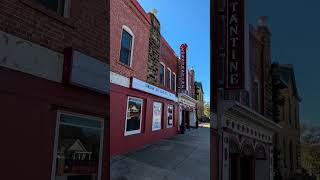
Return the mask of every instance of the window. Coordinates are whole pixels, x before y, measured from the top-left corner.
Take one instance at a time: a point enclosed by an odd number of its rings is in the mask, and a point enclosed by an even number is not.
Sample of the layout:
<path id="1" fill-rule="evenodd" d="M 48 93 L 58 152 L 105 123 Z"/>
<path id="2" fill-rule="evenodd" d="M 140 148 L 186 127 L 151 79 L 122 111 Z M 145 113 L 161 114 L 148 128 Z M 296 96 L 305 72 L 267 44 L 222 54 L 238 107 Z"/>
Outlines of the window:
<path id="1" fill-rule="evenodd" d="M 167 116 L 167 127 L 169 128 L 173 127 L 174 117 L 174 106 L 173 105 L 169 105 L 168 107 Z"/>
<path id="2" fill-rule="evenodd" d="M 160 84 L 164 86 L 165 84 L 165 65 L 162 63 L 160 63 Z"/>
<path id="3" fill-rule="evenodd" d="M 291 140 L 289 145 L 290 159 L 290 169 L 293 170 L 293 165 L 294 167 L 293 160 L 293 144 Z"/>
<path id="4" fill-rule="evenodd" d="M 292 115 L 291 110 L 291 103 L 290 98 L 288 102 L 289 108 L 288 112 L 289 122 L 291 126 L 292 119 L 290 118 L 292 118 L 291 113 Z"/>
<path id="5" fill-rule="evenodd" d="M 132 54 L 134 37 L 132 32 L 128 27 L 124 26 L 123 28 L 122 35 L 121 43 L 120 58 L 120 62 L 126 65 L 131 67 L 132 61 Z"/>
<path id="6" fill-rule="evenodd" d="M 71 1 L 67 0 L 37 0 L 37 2 L 38 2 L 47 8 L 58 13 L 60 15 L 65 17 L 69 17 L 69 9 L 70 7 L 69 2 Z"/>
<path id="7" fill-rule="evenodd" d="M 176 91 L 176 75 L 173 71 L 172 76 L 172 82 L 171 80 L 172 86 L 171 84 L 172 90 Z"/>
<path id="8" fill-rule="evenodd" d="M 167 80 L 167 84 L 170 89 L 172 88 L 172 83 L 171 85 L 172 80 L 171 77 L 172 79 L 171 69 L 169 68 L 167 68 L 168 72 Z"/>
<path id="9" fill-rule="evenodd" d="M 256 80 L 253 84 L 253 108 L 256 112 L 260 112 L 260 91 L 259 82 L 257 81 Z"/>
<path id="10" fill-rule="evenodd" d="M 69 179 L 76 176 L 80 179 L 87 180 L 93 180 L 91 179 L 100 180 L 101 178 L 101 169 L 103 133 L 103 120 L 99 118 L 95 117 L 88 116 L 61 112 L 58 112 L 57 121 L 54 156 L 54 162 L 52 176 L 53 174 L 52 180 L 65 179 Z"/>
<path id="11" fill-rule="evenodd" d="M 152 131 L 156 131 L 161 129 L 161 125 L 162 113 L 162 104 L 158 102 L 154 102 L 153 105 L 153 116 L 152 127 Z"/>
<path id="12" fill-rule="evenodd" d="M 139 98 L 132 97 L 128 97 L 127 107 L 126 120 L 125 135 L 128 135 L 137 134 L 141 132 L 141 126 L 142 114 L 143 100 Z"/>
<path id="13" fill-rule="evenodd" d="M 287 150 L 286 145 L 286 141 L 284 136 L 283 139 L 283 161 L 285 169 L 287 166 L 287 162 L 286 157 L 287 159 L 286 150 Z"/>

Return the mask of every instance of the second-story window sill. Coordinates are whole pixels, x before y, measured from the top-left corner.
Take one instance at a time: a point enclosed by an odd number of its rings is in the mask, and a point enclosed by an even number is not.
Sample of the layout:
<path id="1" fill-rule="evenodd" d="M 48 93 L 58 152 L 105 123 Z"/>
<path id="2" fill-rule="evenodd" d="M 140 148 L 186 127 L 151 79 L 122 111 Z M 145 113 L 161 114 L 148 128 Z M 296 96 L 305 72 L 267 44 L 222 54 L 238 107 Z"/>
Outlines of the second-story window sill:
<path id="1" fill-rule="evenodd" d="M 20 0 L 20 2 L 31 8 L 32 8 L 44 14 L 49 17 L 54 19 L 72 28 L 75 28 L 75 20 L 69 17 L 65 17 L 60 15 L 56 12 L 51 10 L 40 4 L 36 2 L 34 1 L 36 0 Z"/>

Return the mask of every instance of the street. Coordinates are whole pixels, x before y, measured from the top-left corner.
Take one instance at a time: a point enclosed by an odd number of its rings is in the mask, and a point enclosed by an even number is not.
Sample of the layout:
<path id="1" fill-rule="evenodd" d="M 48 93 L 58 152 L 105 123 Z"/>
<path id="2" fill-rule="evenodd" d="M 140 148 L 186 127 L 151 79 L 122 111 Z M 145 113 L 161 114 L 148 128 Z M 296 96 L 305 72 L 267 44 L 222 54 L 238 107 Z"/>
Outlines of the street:
<path id="1" fill-rule="evenodd" d="M 208 128 L 201 127 L 198 129 L 191 129 L 184 134 L 180 134 L 172 138 L 161 140 L 153 144 L 147 145 L 139 150 L 128 153 L 124 155 L 112 158 L 111 163 L 111 179 L 114 180 L 209 180 L 210 176 L 210 135 L 210 129 Z"/>

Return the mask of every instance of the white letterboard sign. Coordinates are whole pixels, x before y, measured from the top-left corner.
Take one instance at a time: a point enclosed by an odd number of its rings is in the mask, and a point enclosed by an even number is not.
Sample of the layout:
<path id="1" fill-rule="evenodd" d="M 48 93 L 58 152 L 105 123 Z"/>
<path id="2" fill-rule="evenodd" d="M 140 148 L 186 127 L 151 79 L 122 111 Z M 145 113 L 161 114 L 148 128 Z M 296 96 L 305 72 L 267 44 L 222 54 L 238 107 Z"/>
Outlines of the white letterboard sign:
<path id="1" fill-rule="evenodd" d="M 157 96 L 161 97 L 177 102 L 177 98 L 176 95 L 167 91 L 152 85 L 148 83 L 142 81 L 135 78 L 132 78 L 132 88 L 135 89 L 143 91 Z"/>
<path id="2" fill-rule="evenodd" d="M 83 87 L 103 93 L 107 94 L 109 90 L 109 80 L 110 73 L 108 64 L 94 58 L 86 55 L 80 52 L 74 50 L 73 53 L 71 75 L 70 79 L 70 83 L 76 85 Z"/>

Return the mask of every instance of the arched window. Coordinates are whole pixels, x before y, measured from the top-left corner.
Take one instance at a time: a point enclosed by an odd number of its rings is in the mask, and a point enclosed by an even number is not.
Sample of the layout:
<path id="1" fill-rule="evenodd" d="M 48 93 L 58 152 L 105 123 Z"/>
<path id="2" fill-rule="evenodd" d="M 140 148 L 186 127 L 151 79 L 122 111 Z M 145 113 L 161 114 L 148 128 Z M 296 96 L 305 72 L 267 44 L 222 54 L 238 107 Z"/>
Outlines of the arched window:
<path id="1" fill-rule="evenodd" d="M 125 26 L 123 26 L 122 31 L 121 45 L 120 54 L 120 59 L 119 61 L 124 64 L 131 67 L 132 65 L 133 50 L 134 40 L 134 35 L 132 31 L 131 31 L 129 27 Z"/>

